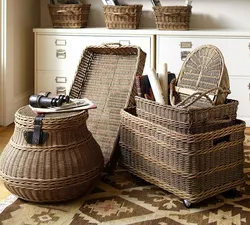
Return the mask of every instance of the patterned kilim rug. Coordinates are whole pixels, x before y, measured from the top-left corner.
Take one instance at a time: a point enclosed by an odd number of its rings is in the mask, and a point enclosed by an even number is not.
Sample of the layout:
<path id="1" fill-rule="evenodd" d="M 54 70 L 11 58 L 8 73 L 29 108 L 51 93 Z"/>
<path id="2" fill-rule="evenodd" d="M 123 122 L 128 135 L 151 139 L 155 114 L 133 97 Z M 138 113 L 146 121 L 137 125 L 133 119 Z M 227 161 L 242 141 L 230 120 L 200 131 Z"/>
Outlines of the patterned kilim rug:
<path id="1" fill-rule="evenodd" d="M 244 186 L 238 187 L 236 192 L 232 193 L 224 193 L 193 205 L 193 208 L 188 209 L 183 205 L 182 200 L 175 196 L 130 174 L 123 169 L 119 169 L 113 174 L 102 180 L 91 194 L 66 203 L 54 204 L 39 204 L 29 203 L 11 196 L 5 201 L 0 204 L 0 224 L 17 225 L 42 225 L 46 224 L 71 225 L 81 224 L 86 225 L 95 225 L 99 224 L 108 225 L 126 225 L 130 224 L 137 225 L 177 225 L 182 224 L 203 225 L 207 224 L 212 225 L 231 225 L 250 224 L 250 136 L 246 136 L 245 145 L 245 174 L 246 182 Z"/>

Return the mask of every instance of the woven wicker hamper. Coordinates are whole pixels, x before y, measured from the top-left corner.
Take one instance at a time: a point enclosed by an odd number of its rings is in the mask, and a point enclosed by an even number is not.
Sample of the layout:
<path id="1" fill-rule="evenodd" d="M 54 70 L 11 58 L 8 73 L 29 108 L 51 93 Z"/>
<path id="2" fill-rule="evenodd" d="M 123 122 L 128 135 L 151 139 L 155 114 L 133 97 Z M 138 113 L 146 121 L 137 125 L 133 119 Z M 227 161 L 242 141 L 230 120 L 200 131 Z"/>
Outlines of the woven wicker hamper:
<path id="1" fill-rule="evenodd" d="M 90 14 L 90 9 L 91 5 L 89 4 L 49 4 L 48 6 L 51 19 L 54 28 L 84 28 L 87 26 L 89 14 Z"/>
<path id="2" fill-rule="evenodd" d="M 197 134 L 182 134 L 135 116 L 135 108 L 130 109 L 121 110 L 121 130 L 120 138 L 121 158 L 120 162 L 132 173 L 178 196 L 185 201 L 191 203 L 195 203 L 223 192 L 234 188 L 244 182 L 243 166 L 244 160 L 243 144 L 244 136 L 245 122 L 239 120 L 235 120 L 235 124 L 216 131 Z"/>
<path id="3" fill-rule="evenodd" d="M 143 72 L 146 56 L 146 54 L 137 46 L 122 46 L 119 44 L 110 43 L 106 45 L 94 46 L 88 46 L 84 51 L 72 86 L 70 92 L 70 97 L 77 98 L 89 98 L 97 105 L 97 109 L 89 111 L 89 117 L 87 124 L 89 129 L 100 146 L 104 157 L 104 164 L 106 168 L 110 167 L 114 158 L 114 163 L 116 163 L 116 151 L 118 144 L 120 120 L 120 110 L 126 107 L 135 106 L 135 96 L 137 93 L 135 82 L 136 75 L 141 75 Z"/>
<path id="4" fill-rule="evenodd" d="M 118 6 L 104 5 L 103 7 L 106 27 L 110 29 L 138 29 L 139 27 L 142 11 L 143 5 L 126 5 Z"/>
<path id="5" fill-rule="evenodd" d="M 103 168 L 103 156 L 99 146 L 88 129 L 86 123 L 88 116 L 88 111 L 83 111 L 66 113 L 60 113 L 46 114 L 42 120 L 42 129 L 43 135 L 40 144 L 30 144 L 27 138 L 31 132 L 35 132 L 33 123 L 36 116 L 28 105 L 19 109 L 15 115 L 15 127 L 14 132 L 9 142 L 3 151 L 0 160 L 0 175 L 4 182 L 4 184 L 9 191 L 23 199 L 36 202 L 55 202 L 69 200 L 77 197 L 91 190 L 98 180 Z"/>
<path id="6" fill-rule="evenodd" d="M 192 6 L 155 6 L 153 7 L 153 11 L 155 18 L 155 22 L 158 30 L 189 30 L 190 21 Z"/>
<path id="7" fill-rule="evenodd" d="M 237 111 L 239 102 L 236 100 L 227 99 L 225 104 L 222 104 L 214 106 L 208 106 L 204 108 L 189 108 L 175 107 L 168 105 L 163 105 L 153 101 L 137 96 L 135 97 L 136 103 L 136 112 L 138 117 L 163 126 L 169 129 L 180 133 L 189 134 L 195 134 L 207 132 L 220 129 L 234 124 L 235 119 L 237 118 Z"/>

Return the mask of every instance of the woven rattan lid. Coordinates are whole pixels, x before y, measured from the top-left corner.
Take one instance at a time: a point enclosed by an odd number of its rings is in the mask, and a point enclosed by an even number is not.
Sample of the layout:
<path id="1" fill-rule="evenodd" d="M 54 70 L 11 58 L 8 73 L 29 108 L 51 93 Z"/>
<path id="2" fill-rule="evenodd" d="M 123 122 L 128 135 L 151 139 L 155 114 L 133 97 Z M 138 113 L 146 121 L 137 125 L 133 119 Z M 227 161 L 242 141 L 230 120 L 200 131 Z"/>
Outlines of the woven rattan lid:
<path id="1" fill-rule="evenodd" d="M 44 114 L 43 121 L 43 128 L 48 129 L 53 129 L 56 127 L 63 127 L 67 128 L 78 124 L 82 121 L 86 121 L 88 117 L 88 111 L 84 110 L 80 110 L 82 111 L 65 112 L 61 113 L 48 113 Z M 22 107 L 16 111 L 15 116 L 15 121 L 16 125 L 28 127 L 33 128 L 34 124 L 34 119 L 37 115 L 37 114 L 33 112 L 31 108 L 27 105 L 27 106 Z"/>
<path id="2" fill-rule="evenodd" d="M 191 52 L 185 60 L 183 64 L 179 75 L 177 81 L 177 90 L 181 93 L 188 94 L 186 93 L 192 94 L 192 92 L 210 92 L 210 97 L 212 94 L 212 100 L 215 105 L 224 103 L 227 96 L 230 92 L 230 88 L 229 79 L 223 56 L 220 50 L 216 46 L 210 45 L 202 45 Z"/>

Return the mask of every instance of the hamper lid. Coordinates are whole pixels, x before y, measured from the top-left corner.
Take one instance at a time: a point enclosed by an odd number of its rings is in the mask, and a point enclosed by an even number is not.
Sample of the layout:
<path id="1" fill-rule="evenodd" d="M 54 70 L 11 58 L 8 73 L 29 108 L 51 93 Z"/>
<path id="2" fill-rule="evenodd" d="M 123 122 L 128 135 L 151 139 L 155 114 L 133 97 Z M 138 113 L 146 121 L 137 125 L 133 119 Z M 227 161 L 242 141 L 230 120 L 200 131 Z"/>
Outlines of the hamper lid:
<path id="1" fill-rule="evenodd" d="M 189 55 L 188 55 L 183 64 L 177 80 L 176 89 L 177 92 L 188 95 L 191 95 L 196 92 L 209 92 L 209 94 L 212 99 L 213 104 L 215 105 L 224 103 L 227 96 L 230 92 L 230 88 L 229 79 L 223 56 L 220 50 L 216 46 L 212 45 L 203 45 L 193 50 Z"/>
<path id="2" fill-rule="evenodd" d="M 135 76 L 143 73 L 146 55 L 138 46 L 122 46 L 119 44 L 109 43 L 109 44 L 97 46 L 89 46 L 84 51 L 73 83 L 70 92 L 70 97 L 77 98 L 82 98 L 86 97 L 92 100 L 97 105 L 97 109 L 89 111 L 89 118 L 87 122 L 88 129 L 92 132 L 93 136 L 100 146 L 105 159 L 105 165 L 110 164 L 112 159 L 116 162 L 114 155 L 118 143 L 120 122 L 120 110 L 130 106 L 135 105 L 135 101 L 134 97 L 137 93 L 135 83 Z"/>

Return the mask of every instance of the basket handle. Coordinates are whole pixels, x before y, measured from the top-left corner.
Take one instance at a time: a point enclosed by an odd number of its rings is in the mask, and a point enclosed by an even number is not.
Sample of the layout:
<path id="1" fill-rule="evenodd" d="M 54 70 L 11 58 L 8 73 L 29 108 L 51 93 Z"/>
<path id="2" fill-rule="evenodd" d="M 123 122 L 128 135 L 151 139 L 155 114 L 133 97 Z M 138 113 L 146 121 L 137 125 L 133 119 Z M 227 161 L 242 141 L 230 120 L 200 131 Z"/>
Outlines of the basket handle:
<path id="1" fill-rule="evenodd" d="M 122 13 L 116 12 L 112 12 L 111 14 L 119 16 L 130 16 L 137 15 L 135 13 L 131 14 L 133 13 Z"/>
<path id="2" fill-rule="evenodd" d="M 106 47 L 112 46 L 116 46 L 121 47 L 122 45 L 118 42 L 114 42 L 112 43 L 104 43 L 102 44 Z"/>
<path id="3" fill-rule="evenodd" d="M 175 103 L 173 95 L 175 93 L 176 95 L 175 88 L 175 84 L 176 80 L 174 79 L 173 79 L 170 84 L 170 101 L 172 106 L 187 108 L 188 107 L 191 105 L 192 105 L 201 98 L 204 97 L 213 105 L 214 105 L 214 103 L 210 98 L 208 95 L 208 94 L 217 90 L 222 93 L 230 93 L 230 91 L 226 90 L 225 90 L 220 87 L 213 88 L 207 91 L 203 92 L 198 91 L 192 94 L 182 101 L 180 103 L 176 104 Z M 187 101 L 196 96 L 197 96 L 196 98 L 191 101 L 192 102 L 187 103 Z"/>
<path id="4" fill-rule="evenodd" d="M 71 10 L 58 10 L 57 13 L 64 13 L 71 12 L 73 14 L 75 13 Z"/>
<path id="5" fill-rule="evenodd" d="M 164 12 L 163 15 L 166 16 L 180 16 L 182 14 L 187 14 L 185 13 L 180 12 L 178 13 L 168 13 Z"/>

